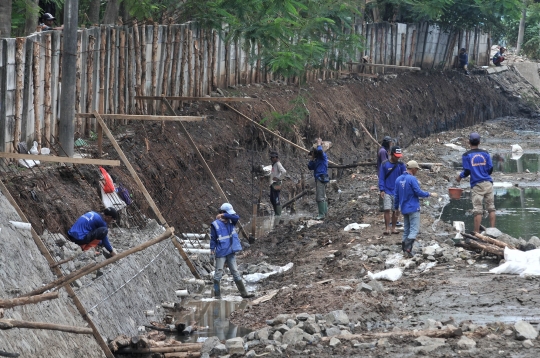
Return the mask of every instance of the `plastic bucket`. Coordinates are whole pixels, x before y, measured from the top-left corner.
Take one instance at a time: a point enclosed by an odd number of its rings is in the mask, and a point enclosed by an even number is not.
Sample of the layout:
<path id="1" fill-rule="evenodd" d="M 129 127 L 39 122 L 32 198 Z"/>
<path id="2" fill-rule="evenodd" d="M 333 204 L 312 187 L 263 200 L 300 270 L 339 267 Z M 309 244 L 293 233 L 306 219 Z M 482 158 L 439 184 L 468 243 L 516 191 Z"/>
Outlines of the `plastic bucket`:
<path id="1" fill-rule="evenodd" d="M 452 199 L 460 199 L 463 191 L 463 189 L 459 188 L 449 188 L 448 190 L 449 194 L 449 197 Z"/>

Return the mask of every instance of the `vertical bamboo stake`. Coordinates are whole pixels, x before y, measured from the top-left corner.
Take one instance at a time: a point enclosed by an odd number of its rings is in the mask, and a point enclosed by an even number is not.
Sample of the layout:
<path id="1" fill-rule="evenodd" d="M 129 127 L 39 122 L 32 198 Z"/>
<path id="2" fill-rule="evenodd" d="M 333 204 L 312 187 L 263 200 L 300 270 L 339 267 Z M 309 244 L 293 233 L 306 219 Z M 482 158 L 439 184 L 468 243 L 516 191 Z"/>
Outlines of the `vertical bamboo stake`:
<path id="1" fill-rule="evenodd" d="M 411 50 L 409 56 L 408 66 L 411 67 L 413 62 L 414 55 L 416 47 L 416 29 L 414 29 L 412 35 L 412 39 Z"/>
<path id="2" fill-rule="evenodd" d="M 194 42 L 194 89 L 193 94 L 195 97 L 199 96 L 198 88 L 199 80 L 199 47 L 198 42 L 196 39 Z"/>
<path id="3" fill-rule="evenodd" d="M 40 70 L 40 43 L 34 40 L 33 45 L 32 71 L 33 77 L 33 95 L 34 117 L 34 140 L 38 142 L 38 150 L 42 149 L 41 148 L 41 138 L 39 108 L 39 87 L 40 82 L 39 78 Z"/>
<path id="4" fill-rule="evenodd" d="M 386 44 L 387 46 L 386 31 L 385 24 L 381 24 L 381 29 L 380 34 L 381 38 L 380 45 L 380 51 L 379 55 L 381 64 L 386 64 L 385 54 Z M 382 74 L 385 74 L 385 69 L 384 66 L 381 70 Z"/>
<path id="5" fill-rule="evenodd" d="M 105 67 L 106 45 L 106 36 L 107 30 L 105 26 L 101 26 L 100 43 L 100 50 L 99 87 L 100 85 L 99 92 L 99 100 L 98 109 L 99 113 L 105 113 Z M 99 124 L 97 128 L 100 128 Z"/>
<path id="6" fill-rule="evenodd" d="M 401 52 L 399 65 L 402 66 L 404 66 L 405 58 L 405 51 L 406 49 L 405 44 L 406 40 L 405 33 L 402 33 L 401 36 Z"/>
<path id="7" fill-rule="evenodd" d="M 116 28 L 111 28 L 109 57 L 110 57 L 109 64 L 110 62 L 109 73 L 108 99 L 108 113 L 114 113 L 114 92 L 115 74 L 116 66 L 115 62 L 116 58 Z M 110 119 L 108 125 L 111 126 L 112 119 L 111 121 Z"/>
<path id="8" fill-rule="evenodd" d="M 217 32 L 213 30 L 212 30 L 211 34 L 212 42 L 212 49 L 211 70 L 211 80 L 212 90 L 215 90 L 217 87 L 216 77 L 217 49 Z"/>
<path id="9" fill-rule="evenodd" d="M 225 88 L 229 88 L 228 87 L 230 83 L 230 42 L 226 40 L 225 45 Z"/>
<path id="10" fill-rule="evenodd" d="M 87 90 L 86 113 L 91 113 L 93 110 L 92 106 L 93 98 L 93 84 L 94 62 L 94 58 L 95 36 L 90 35 L 88 41 L 87 66 L 87 80 L 86 84 Z M 88 124 L 86 130 L 85 134 L 89 136 L 91 128 L 95 130 L 95 120 L 87 119 Z"/>
<path id="11" fill-rule="evenodd" d="M 199 71 L 200 69 L 198 88 L 199 96 L 203 96 L 204 95 L 203 90 L 204 92 L 204 79 L 205 61 L 204 63 L 205 57 L 205 50 L 206 48 L 205 43 L 204 34 L 203 30 L 200 30 L 200 38 L 199 59 Z"/>
<path id="12" fill-rule="evenodd" d="M 240 82 L 240 54 L 239 45 L 239 41 L 238 38 L 235 42 L 235 84 L 237 87 Z"/>
<path id="13" fill-rule="evenodd" d="M 207 30 L 206 33 L 206 43 L 207 47 L 206 54 L 207 52 L 206 61 L 206 71 L 207 71 L 206 75 L 207 87 L 206 94 L 210 94 L 212 90 L 212 71 L 211 67 L 212 61 L 212 56 L 213 52 L 212 47 L 212 38 L 213 38 L 211 30 Z"/>
<path id="14" fill-rule="evenodd" d="M 158 65 L 157 61 L 158 43 L 159 24 L 156 22 L 154 22 L 153 27 L 153 37 L 152 50 L 151 63 L 152 61 L 151 68 L 152 66 L 151 74 L 152 92 L 152 96 L 158 96 L 157 89 L 157 69 Z M 151 112 L 154 116 L 156 113 L 156 101 L 150 101 L 151 105 Z"/>
<path id="15" fill-rule="evenodd" d="M 135 53 L 135 91 L 138 96 L 142 96 L 141 89 L 141 61 L 139 31 L 137 20 L 133 20 L 133 37 Z M 136 114 L 142 114 L 142 100 L 137 100 L 136 107 Z"/>
<path id="16" fill-rule="evenodd" d="M 182 55 L 181 61 L 180 72 L 180 77 L 179 96 L 183 96 L 184 94 L 185 82 L 185 70 L 187 58 L 188 50 L 188 37 L 189 31 L 187 26 L 184 26 L 183 29 Z M 183 107 L 183 102 L 180 102 L 180 105 L 182 109 Z"/>
<path id="17" fill-rule="evenodd" d="M 262 82 L 261 71 L 261 49 L 262 47 L 259 41 L 257 44 L 257 52 L 256 71 L 256 81 L 257 83 L 261 83 Z"/>
<path id="18" fill-rule="evenodd" d="M 375 54 L 376 54 L 374 46 L 375 26 L 375 24 L 371 24 L 370 39 L 370 54 L 371 62 L 375 63 Z M 374 74 L 374 67 L 372 66 L 370 66 L 370 73 L 373 74 Z"/>
<path id="19" fill-rule="evenodd" d="M 24 84 L 23 80 L 24 72 L 24 67 L 23 60 L 24 56 L 23 51 L 26 38 L 22 37 L 16 38 L 16 54 L 15 58 L 16 62 L 16 79 L 15 102 L 15 107 L 13 143 L 13 148 L 14 152 L 18 153 L 18 146 L 20 138 L 21 132 L 21 122 L 22 100 L 23 88 Z"/>
<path id="20" fill-rule="evenodd" d="M 52 53 L 51 46 L 51 33 L 47 32 L 45 36 L 45 61 L 44 84 L 44 129 L 45 143 L 51 143 L 51 79 L 51 63 L 52 59 L 51 54 Z"/>
<path id="21" fill-rule="evenodd" d="M 171 44 L 172 61 L 171 76 L 171 81 L 170 92 L 171 96 L 178 96 L 177 77 L 177 71 L 180 54 L 180 37 L 181 35 L 179 26 L 177 26 L 174 35 L 174 40 Z M 173 101 L 173 109 L 177 102 Z M 173 25 L 168 25 L 171 26 Z"/>
<path id="22" fill-rule="evenodd" d="M 78 33 L 77 40 L 77 50 L 76 73 L 76 86 L 75 105 L 75 109 L 76 113 L 81 113 L 81 74 L 82 70 L 81 65 L 81 56 L 82 58 L 81 49 L 82 33 Z M 77 128 L 76 130 L 81 136 L 84 132 L 84 127 L 86 127 L 82 125 L 82 119 L 79 117 L 77 117 Z M 84 119 L 85 124 L 87 119 Z"/>
<path id="23" fill-rule="evenodd" d="M 57 97 L 57 101 L 59 101 L 61 92 L 62 74 L 63 49 L 63 34 L 61 31 L 60 38 L 60 48 L 58 66 L 59 71 L 58 72 L 57 91 L 58 95 Z M 57 118 L 53 118 L 53 124 L 52 124 L 54 129 L 52 130 L 58 137 L 59 133 L 59 114 L 57 111 Z"/>
<path id="24" fill-rule="evenodd" d="M 134 102 L 135 92 L 134 71 L 133 67 L 134 67 L 135 54 L 134 53 L 134 42 L 133 33 L 127 33 L 128 39 L 128 53 L 127 58 L 128 66 L 128 70 L 126 78 L 127 83 L 128 97 L 128 109 L 127 113 L 134 114 L 134 106 L 135 108 Z"/>
<path id="25" fill-rule="evenodd" d="M 163 70 L 162 82 L 161 95 L 168 96 L 168 87 L 169 75 L 171 59 L 171 48 L 173 44 L 172 41 L 173 41 L 172 36 L 173 36 L 172 27 L 173 19 L 169 18 L 167 30 L 167 39 L 163 41 L 163 46 L 165 46 L 165 58 Z M 165 104 L 161 102 L 161 113 L 164 114 L 166 110 Z M 165 127 L 165 121 L 162 121 L 161 125 L 162 133 L 164 135 Z"/>
<path id="26" fill-rule="evenodd" d="M 475 26 L 474 35 L 474 44 L 473 53 L 471 57 L 474 59 L 475 63 L 476 66 L 478 62 L 477 56 L 478 56 L 477 46 L 478 48 L 479 35 L 476 27 Z"/>
<path id="27" fill-rule="evenodd" d="M 142 71 L 141 78 L 141 83 L 140 92 L 142 96 L 146 96 L 146 76 L 147 72 L 146 51 L 146 26 L 144 23 L 141 27 L 141 70 Z M 147 101 L 141 101 L 142 105 L 141 109 L 144 115 L 148 113 L 147 106 Z"/>
<path id="28" fill-rule="evenodd" d="M 125 85 L 126 87 L 125 60 L 126 38 L 124 28 L 119 28 L 119 46 L 118 50 L 119 54 L 118 65 L 119 70 L 118 77 L 118 113 L 123 115 L 125 112 Z M 118 123 L 125 124 L 125 120 L 122 120 Z"/>
<path id="29" fill-rule="evenodd" d="M 242 79 L 244 80 L 243 83 L 245 85 L 250 83 L 249 77 L 248 73 L 249 73 L 248 65 L 249 61 L 249 49 L 247 49 L 245 56 L 246 56 L 245 60 L 243 64 Z"/>
<path id="30" fill-rule="evenodd" d="M 188 72 L 187 74 L 189 77 L 187 92 L 188 97 L 189 96 L 193 96 L 193 86 L 194 80 L 193 71 L 192 66 L 193 68 L 192 55 L 192 50 L 193 36 L 192 31 L 188 29 L 187 50 L 188 48 L 187 57 Z"/>

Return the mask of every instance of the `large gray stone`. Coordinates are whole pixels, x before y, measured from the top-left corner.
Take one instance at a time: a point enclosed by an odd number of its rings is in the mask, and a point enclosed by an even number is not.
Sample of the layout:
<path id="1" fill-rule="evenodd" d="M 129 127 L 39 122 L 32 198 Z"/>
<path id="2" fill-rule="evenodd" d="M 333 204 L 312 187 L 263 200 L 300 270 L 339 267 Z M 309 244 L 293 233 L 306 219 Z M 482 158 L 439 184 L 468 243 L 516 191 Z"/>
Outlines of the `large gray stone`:
<path id="1" fill-rule="evenodd" d="M 536 237 L 537 236 L 532 236 L 528 242 L 529 244 L 533 244 L 536 248 L 540 247 L 540 238 Z"/>
<path id="2" fill-rule="evenodd" d="M 247 358 L 255 358 L 256 356 L 256 352 L 253 350 L 251 350 L 247 352 L 245 356 Z"/>
<path id="3" fill-rule="evenodd" d="M 333 336 L 330 340 L 329 345 L 331 347 L 336 347 L 340 345 L 341 343 L 342 342 L 338 339 L 334 337 Z"/>
<path id="4" fill-rule="evenodd" d="M 523 347 L 527 348 L 531 348 L 534 347 L 534 343 L 530 340 L 529 339 L 522 342 Z"/>
<path id="5" fill-rule="evenodd" d="M 312 334 L 319 333 L 321 330 L 319 324 L 313 321 L 314 322 L 309 321 L 305 321 L 307 322 L 304 322 L 304 329 L 306 333 Z"/>
<path id="6" fill-rule="evenodd" d="M 333 326 L 332 327 L 328 327 L 325 332 L 328 337 L 336 336 L 341 334 L 341 329 L 340 331 L 339 327 Z"/>
<path id="7" fill-rule="evenodd" d="M 207 353 L 211 352 L 214 347 L 221 343 L 218 337 L 216 336 L 212 336 L 214 337 L 210 337 L 204 341 L 201 351 L 203 353 Z"/>
<path id="8" fill-rule="evenodd" d="M 266 327 L 261 329 L 256 332 L 256 338 L 257 338 L 262 341 L 263 340 L 268 340 L 269 335 L 269 331 L 268 327 Z"/>
<path id="9" fill-rule="evenodd" d="M 227 348 L 225 344 L 221 344 L 216 345 L 212 350 L 211 354 L 216 355 L 223 355 L 228 353 Z"/>
<path id="10" fill-rule="evenodd" d="M 431 246 L 427 246 L 429 247 L 425 247 L 422 249 L 422 253 L 424 257 L 425 258 L 426 258 L 430 256 L 434 256 L 436 252 L 436 251 L 435 247 Z"/>
<path id="11" fill-rule="evenodd" d="M 304 335 L 304 331 L 296 327 L 295 327 L 283 334 L 282 340 L 282 344 L 292 345 L 293 347 L 297 343 L 303 340 Z"/>
<path id="12" fill-rule="evenodd" d="M 372 280 L 368 282 L 368 285 L 372 287 L 374 291 L 379 292 L 384 292 L 385 290 L 384 285 L 380 282 L 376 280 Z"/>
<path id="13" fill-rule="evenodd" d="M 514 328 L 516 332 L 516 339 L 521 340 L 525 340 L 529 339 L 533 340 L 537 338 L 538 334 L 538 332 L 530 323 L 523 321 L 518 321 L 514 326 Z"/>
<path id="14" fill-rule="evenodd" d="M 283 334 L 279 331 L 276 331 L 273 335 L 273 340 L 275 340 L 277 342 L 281 343 Z"/>
<path id="15" fill-rule="evenodd" d="M 307 313 L 301 313 L 296 316 L 296 318 L 300 321 L 315 321 L 315 316 Z"/>
<path id="16" fill-rule="evenodd" d="M 345 325 L 349 324 L 349 319 L 346 313 L 342 310 L 337 310 L 331 312 L 327 314 L 325 318 L 328 323 L 335 324 L 341 324 Z"/>
<path id="17" fill-rule="evenodd" d="M 288 319 L 294 319 L 294 316 L 290 314 L 280 314 L 274 318 L 273 321 L 273 325 L 278 325 L 286 323 Z"/>
<path id="18" fill-rule="evenodd" d="M 415 345 L 420 346 L 430 346 L 434 345 L 438 346 L 442 346 L 446 344 L 446 340 L 442 338 L 433 338 L 425 336 L 421 336 L 416 339 L 415 340 Z"/>
<path id="19" fill-rule="evenodd" d="M 296 326 L 296 321 L 292 319 L 288 319 L 286 322 L 286 326 L 289 328 L 294 328 L 292 327 Z"/>
<path id="20" fill-rule="evenodd" d="M 466 336 L 462 336 L 458 342 L 457 343 L 458 348 L 460 349 L 467 350 L 472 349 L 476 347 L 476 342 L 472 339 Z"/>
<path id="21" fill-rule="evenodd" d="M 287 326 L 288 325 L 283 324 L 276 328 L 276 331 L 278 331 L 283 334 L 284 334 L 291 329 Z"/>
<path id="22" fill-rule="evenodd" d="M 485 234 L 494 238 L 498 238 L 504 234 L 498 229 L 496 228 L 487 228 L 485 232 Z"/>
<path id="23" fill-rule="evenodd" d="M 228 353 L 232 355 L 233 354 L 244 355 L 245 351 L 244 347 L 243 340 L 240 336 L 235 338 L 229 339 L 226 342 L 226 346 L 228 349 Z"/>

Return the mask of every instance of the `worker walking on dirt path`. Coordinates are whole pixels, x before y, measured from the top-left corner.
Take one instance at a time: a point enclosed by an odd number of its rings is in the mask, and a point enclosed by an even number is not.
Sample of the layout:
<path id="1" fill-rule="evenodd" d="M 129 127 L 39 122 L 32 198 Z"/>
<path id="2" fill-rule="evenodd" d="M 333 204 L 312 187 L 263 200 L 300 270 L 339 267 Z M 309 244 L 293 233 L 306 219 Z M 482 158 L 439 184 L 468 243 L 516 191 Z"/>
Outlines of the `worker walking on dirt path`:
<path id="1" fill-rule="evenodd" d="M 383 200 L 383 204 L 385 227 L 384 235 L 390 235 L 390 229 L 389 227 L 391 223 L 392 229 L 391 234 L 400 234 L 396 229 L 397 219 L 400 212 L 393 210 L 394 206 L 394 196 L 396 179 L 406 171 L 406 165 L 399 160 L 402 156 L 402 149 L 398 146 L 393 146 L 390 151 L 390 158 L 382 163 L 379 174 L 379 182 L 380 196 Z M 390 222 L 390 218 L 393 220 Z"/>
<path id="2" fill-rule="evenodd" d="M 465 48 L 461 48 L 459 52 L 459 57 L 458 55 L 459 61 L 459 68 L 464 70 L 464 71 L 466 75 L 470 75 L 470 74 L 468 70 L 468 54 L 466 49 Z"/>
<path id="3" fill-rule="evenodd" d="M 313 171 L 315 180 L 316 198 L 318 209 L 318 215 L 315 219 L 319 220 L 324 219 L 324 218 L 328 211 L 328 207 L 326 193 L 326 186 L 329 181 L 329 177 L 327 173 L 328 167 L 328 158 L 322 147 L 322 139 L 318 138 L 316 143 L 317 147 L 311 149 L 309 153 L 311 157 L 311 159 L 308 164 L 308 169 Z"/>
<path id="4" fill-rule="evenodd" d="M 420 205 L 419 198 L 426 197 L 437 197 L 438 193 L 430 193 L 421 190 L 418 181 L 415 177 L 420 167 L 416 161 L 412 160 L 406 164 L 407 171 L 398 177 L 395 182 L 395 188 L 394 211 L 400 208 L 404 218 L 404 230 L 402 240 L 402 249 L 405 256 L 412 257 L 413 255 L 412 249 L 420 228 Z"/>
<path id="5" fill-rule="evenodd" d="M 389 159 L 389 155 L 390 147 L 392 142 L 392 138 L 388 136 L 385 136 L 381 144 L 381 147 L 378 152 L 377 157 L 377 176 L 380 172 L 380 169 L 383 162 Z"/>
<path id="6" fill-rule="evenodd" d="M 282 211 L 280 199 L 280 194 L 282 183 L 282 179 L 286 173 L 285 169 L 279 160 L 278 152 L 273 151 L 270 153 L 270 157 L 272 164 L 270 179 L 270 201 L 273 207 L 276 216 L 280 216 Z"/>
<path id="7" fill-rule="evenodd" d="M 91 211 L 84 214 L 75 222 L 68 232 L 68 239 L 81 247 L 83 251 L 85 251 L 98 246 L 102 246 L 110 252 L 111 256 L 115 256 L 116 252 L 113 248 L 108 237 L 108 226 L 118 220 L 118 213 L 115 208 L 110 207 L 105 209 L 102 213 Z"/>
<path id="8" fill-rule="evenodd" d="M 250 298 L 255 296 L 247 292 L 240 273 L 237 266 L 235 253 L 241 251 L 242 247 L 235 226 L 239 220 L 238 216 L 230 203 L 224 203 L 220 208 L 219 214 L 216 216 L 216 220 L 212 222 L 211 231 L 210 249 L 215 258 L 214 289 L 214 297 L 220 300 L 221 296 L 220 282 L 224 272 L 224 266 L 226 262 L 232 275 L 235 283 L 243 298 Z"/>
<path id="9" fill-rule="evenodd" d="M 493 169 L 492 159 L 487 151 L 479 148 L 481 136 L 477 133 L 471 133 L 469 137 L 469 142 L 470 150 L 463 154 L 462 159 L 463 170 L 456 178 L 458 183 L 464 178 L 470 175 L 470 182 L 472 194 L 472 198 L 474 219 L 474 231 L 479 233 L 483 212 L 483 202 L 489 214 L 490 227 L 495 227 L 496 215 L 495 211 L 493 185 L 493 180 L 491 176 Z"/>

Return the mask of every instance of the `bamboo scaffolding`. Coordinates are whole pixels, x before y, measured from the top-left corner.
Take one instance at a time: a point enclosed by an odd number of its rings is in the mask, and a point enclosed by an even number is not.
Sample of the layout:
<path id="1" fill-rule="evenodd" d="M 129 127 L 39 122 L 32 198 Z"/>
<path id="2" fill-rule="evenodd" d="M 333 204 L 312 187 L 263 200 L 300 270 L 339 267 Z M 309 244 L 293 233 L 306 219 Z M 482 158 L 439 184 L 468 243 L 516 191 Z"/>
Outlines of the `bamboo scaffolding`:
<path id="1" fill-rule="evenodd" d="M 93 93 L 94 56 L 95 42 L 95 36 L 90 35 L 88 39 L 87 64 L 87 75 L 86 84 L 87 92 L 86 107 L 86 111 L 92 111 Z M 86 135 L 89 136 L 91 130 L 95 130 L 95 121 L 92 121 L 88 120 L 85 132 Z"/>
<path id="2" fill-rule="evenodd" d="M 52 143 L 51 132 L 51 67 L 51 33 L 47 32 L 44 36 L 45 36 L 45 56 L 44 85 L 44 133 L 45 143 Z"/>
<path id="3" fill-rule="evenodd" d="M 40 67 L 40 43 L 34 40 L 33 45 L 32 72 L 33 76 L 33 96 L 34 118 L 34 140 L 38 142 L 38 150 L 42 149 L 41 148 L 40 117 L 39 94 L 40 80 L 39 81 Z"/>
<path id="4" fill-rule="evenodd" d="M 45 293 L 41 295 L 38 295 L 30 297 L 23 297 L 11 299 L 4 299 L 0 300 L 0 308 L 8 309 L 13 307 L 25 305 L 38 303 L 43 301 L 50 300 L 58 298 L 59 294 L 58 292 L 48 292 L 50 293 Z"/>

